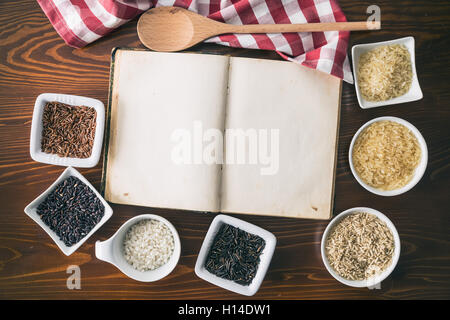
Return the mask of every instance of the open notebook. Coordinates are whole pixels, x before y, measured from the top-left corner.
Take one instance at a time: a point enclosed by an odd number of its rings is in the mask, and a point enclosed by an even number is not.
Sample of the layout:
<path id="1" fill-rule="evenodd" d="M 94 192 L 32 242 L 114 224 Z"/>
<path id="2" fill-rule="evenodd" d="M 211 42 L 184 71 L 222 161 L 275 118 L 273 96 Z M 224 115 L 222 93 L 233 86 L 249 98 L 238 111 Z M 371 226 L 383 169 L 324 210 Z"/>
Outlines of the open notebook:
<path id="1" fill-rule="evenodd" d="M 113 52 L 103 182 L 105 199 L 114 203 L 201 211 L 239 213 L 324 219 L 331 218 L 333 200 L 340 99 L 341 80 L 323 73 L 290 62 L 189 53 L 159 53 L 141 50 L 117 49 Z"/>

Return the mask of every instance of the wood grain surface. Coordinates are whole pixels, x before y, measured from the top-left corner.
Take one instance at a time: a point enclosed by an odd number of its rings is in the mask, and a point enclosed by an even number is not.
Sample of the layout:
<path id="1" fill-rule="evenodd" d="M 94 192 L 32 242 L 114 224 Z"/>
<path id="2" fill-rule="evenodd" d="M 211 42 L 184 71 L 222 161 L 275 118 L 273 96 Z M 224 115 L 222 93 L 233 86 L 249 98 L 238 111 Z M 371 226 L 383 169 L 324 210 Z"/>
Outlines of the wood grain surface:
<path id="1" fill-rule="evenodd" d="M 75 253 L 68 257 L 62 254 L 46 233 L 24 214 L 23 208 L 52 183 L 65 168 L 33 162 L 29 154 L 29 137 L 34 102 L 39 93 L 50 92 L 89 96 L 107 103 L 110 55 L 112 48 L 117 46 L 142 47 L 136 35 L 136 19 L 96 42 L 82 49 L 73 49 L 64 44 L 34 0 L 1 0 L 0 5 L 0 299 L 243 299 L 247 298 L 206 283 L 194 274 L 195 261 L 203 239 L 214 214 L 113 205 L 114 216 Z M 272 231 L 278 240 L 271 266 L 259 291 L 252 299 L 450 299 L 450 89 L 450 45 L 448 31 L 450 27 L 450 3 L 446 1 L 407 0 L 399 1 L 383 0 L 375 3 L 381 7 L 382 31 L 352 32 L 350 45 L 411 36 L 415 37 L 417 73 L 424 95 L 422 100 L 405 104 L 362 110 L 357 103 L 354 87 L 345 83 L 343 89 L 334 214 L 355 206 L 368 206 L 384 212 L 395 224 L 399 232 L 402 244 L 400 260 L 393 274 L 383 282 L 380 289 L 352 288 L 338 283 L 326 270 L 320 257 L 320 239 L 328 222 L 308 220 L 239 215 L 238 217 Z M 429 161 L 425 175 L 417 186 L 405 194 L 393 197 L 380 197 L 365 191 L 352 176 L 348 162 L 348 149 L 352 136 L 360 126 L 370 119 L 386 115 L 401 117 L 415 125 L 422 133 L 428 145 Z M 179 231 L 182 244 L 181 258 L 177 267 L 169 276 L 155 283 L 140 283 L 128 278 L 113 266 L 95 258 L 94 241 L 108 239 L 127 219 L 141 213 L 154 213 L 169 219 Z M 197 51 L 275 59 L 280 59 L 275 53 L 238 49 L 202 44 L 193 49 Z M 366 9 L 373 1 L 340 0 L 349 21 L 366 20 Z M 78 264 L 81 269 L 81 290 L 67 290 L 67 267 Z M 100 183 L 102 165 L 79 171 L 98 188 Z"/>

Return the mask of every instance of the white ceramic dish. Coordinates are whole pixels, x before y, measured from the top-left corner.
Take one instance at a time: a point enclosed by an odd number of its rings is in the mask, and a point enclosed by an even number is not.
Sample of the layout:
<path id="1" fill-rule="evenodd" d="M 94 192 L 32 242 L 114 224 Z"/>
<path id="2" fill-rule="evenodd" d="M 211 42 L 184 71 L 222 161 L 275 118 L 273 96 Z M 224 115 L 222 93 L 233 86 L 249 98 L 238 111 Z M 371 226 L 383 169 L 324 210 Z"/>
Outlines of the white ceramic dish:
<path id="1" fill-rule="evenodd" d="M 32 121 L 30 143 L 30 154 L 32 159 L 38 162 L 49 164 L 64 166 L 84 167 L 88 168 L 96 166 L 99 161 L 101 152 L 104 132 L 105 114 L 104 104 L 100 100 L 84 97 L 71 95 L 48 93 L 43 93 L 37 97 L 34 108 Z M 82 105 L 94 108 L 97 114 L 95 135 L 91 157 L 82 159 L 70 157 L 61 157 L 55 154 L 45 153 L 41 151 L 41 141 L 43 126 L 43 111 L 46 103 L 55 101 L 74 106 L 80 106 Z"/>
<path id="2" fill-rule="evenodd" d="M 87 179 L 80 174 L 77 170 L 71 167 L 67 167 L 64 171 L 50 187 L 28 205 L 25 209 L 25 213 L 37 223 L 53 240 L 65 255 L 69 256 L 73 253 L 111 217 L 113 212 L 110 206 L 90 183 Z M 100 200 L 105 208 L 104 215 L 98 224 L 82 239 L 77 243 L 69 247 L 65 245 L 65 243 L 59 239 L 55 232 L 50 229 L 41 219 L 37 212 L 37 208 L 39 205 L 58 184 L 72 175 L 73 176 L 78 178 L 89 187 Z"/>
<path id="3" fill-rule="evenodd" d="M 167 220 L 163 217 L 151 214 L 144 214 L 132 218 L 125 222 L 113 236 L 107 240 L 103 241 L 97 241 L 95 245 L 95 253 L 97 258 L 112 264 L 129 277 L 135 280 L 143 282 L 151 282 L 159 280 L 171 273 L 176 266 L 180 257 L 181 251 L 181 245 L 179 236 L 174 226 Z M 174 249 L 172 255 L 167 263 L 156 269 L 142 272 L 135 269 L 126 261 L 123 252 L 123 245 L 126 234 L 130 227 L 141 220 L 146 220 L 148 219 L 152 219 L 160 221 L 168 227 L 172 233 L 174 240 Z"/>
<path id="4" fill-rule="evenodd" d="M 349 150 L 349 161 L 351 172 L 360 185 L 372 193 L 383 196 L 394 196 L 402 194 L 413 188 L 420 180 L 423 176 L 427 167 L 428 157 L 428 151 L 426 143 L 423 137 L 417 128 L 405 120 L 395 117 L 386 116 L 373 119 L 364 124 L 355 134 L 352 139 Z M 393 121 L 406 126 L 412 132 L 417 139 L 421 149 L 421 159 L 410 182 L 406 185 L 404 187 L 392 190 L 384 190 L 375 188 L 365 183 L 358 175 L 354 167 L 352 157 L 353 149 L 356 139 L 363 130 L 371 124 L 378 121 L 384 121 L 382 120 Z"/>
<path id="5" fill-rule="evenodd" d="M 276 239 L 273 234 L 257 226 L 233 217 L 225 215 L 217 215 L 213 220 L 209 228 L 202 245 L 195 266 L 195 272 L 197 276 L 213 284 L 223 288 L 243 295 L 250 296 L 254 295 L 258 290 L 264 278 L 270 264 L 276 245 Z M 260 256 L 260 262 L 255 276 L 252 282 L 248 286 L 240 285 L 233 281 L 218 277 L 205 269 L 205 265 L 208 254 L 213 243 L 214 239 L 222 224 L 228 224 L 247 232 L 259 236 L 265 240 L 265 247 Z"/>
<path id="6" fill-rule="evenodd" d="M 393 40 L 374 43 L 354 45 L 352 48 L 352 55 L 353 73 L 355 77 L 355 88 L 357 97 L 360 107 L 364 109 L 408 102 L 419 100 L 423 98 L 423 94 L 420 87 L 417 75 L 415 61 L 415 46 L 413 37 L 402 38 Z M 394 44 L 401 44 L 405 45 L 409 52 L 411 57 L 411 65 L 413 74 L 411 88 L 406 94 L 389 100 L 377 102 L 367 101 L 362 96 L 359 87 L 358 77 L 356 72 L 360 56 L 362 54 L 379 46 L 386 45 L 391 45 Z"/>
<path id="7" fill-rule="evenodd" d="M 395 268 L 398 262 L 400 256 L 401 246 L 399 235 L 393 223 L 382 213 L 374 209 L 363 207 L 355 207 L 357 208 L 352 208 L 345 211 L 336 216 L 327 226 L 323 234 L 321 242 L 321 254 L 324 265 L 328 271 L 335 279 L 344 284 L 353 287 L 373 287 L 379 284 L 390 275 Z M 395 248 L 391 263 L 387 269 L 380 274 L 366 280 L 358 281 L 345 279 L 336 273 L 329 263 L 325 253 L 325 242 L 330 232 L 335 225 L 340 222 L 343 217 L 356 212 L 364 212 L 375 215 L 387 225 L 393 235 Z"/>

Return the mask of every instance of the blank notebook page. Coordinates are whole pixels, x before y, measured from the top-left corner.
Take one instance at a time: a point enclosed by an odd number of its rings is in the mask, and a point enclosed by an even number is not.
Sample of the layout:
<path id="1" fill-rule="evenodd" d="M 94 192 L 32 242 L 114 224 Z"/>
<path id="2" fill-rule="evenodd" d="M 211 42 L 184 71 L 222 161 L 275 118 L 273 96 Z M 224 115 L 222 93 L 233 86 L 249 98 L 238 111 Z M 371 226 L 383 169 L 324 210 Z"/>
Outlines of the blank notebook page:
<path id="1" fill-rule="evenodd" d="M 179 164 L 173 161 L 172 153 L 178 141 L 173 139 L 174 132 L 178 130 L 193 132 L 194 121 L 201 122 L 204 129 L 213 128 L 223 130 L 228 73 L 228 57 L 213 55 L 157 53 L 145 51 L 117 50 L 115 57 L 111 106 L 111 124 L 105 188 L 105 198 L 111 202 L 156 207 L 163 207 L 207 211 L 219 211 L 220 164 Z"/>
<path id="2" fill-rule="evenodd" d="M 258 160 L 258 164 L 226 164 L 223 169 L 221 211 L 294 217 L 327 219 L 331 216 L 334 188 L 334 175 L 339 115 L 340 92 L 341 82 L 338 78 L 289 62 L 242 58 L 232 58 L 229 79 L 229 91 L 225 129 L 246 129 L 266 130 L 269 137 L 271 128 L 279 131 L 278 171 L 271 175 L 261 175 L 261 169 L 270 167 Z"/>

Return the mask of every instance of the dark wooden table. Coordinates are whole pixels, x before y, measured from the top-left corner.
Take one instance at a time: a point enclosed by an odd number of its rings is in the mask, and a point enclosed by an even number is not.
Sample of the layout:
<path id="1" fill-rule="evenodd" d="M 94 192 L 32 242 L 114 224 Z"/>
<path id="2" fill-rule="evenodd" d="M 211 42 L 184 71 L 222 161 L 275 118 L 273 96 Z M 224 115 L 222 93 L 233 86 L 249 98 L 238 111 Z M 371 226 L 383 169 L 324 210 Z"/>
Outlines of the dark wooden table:
<path id="1" fill-rule="evenodd" d="M 35 1 L 2 0 L 0 4 L 0 298 L 9 299 L 239 299 L 244 297 L 214 286 L 198 278 L 194 273 L 195 261 L 203 239 L 214 215 L 128 206 L 113 205 L 114 216 L 75 253 L 68 257 L 62 254 L 53 242 L 23 211 L 25 206 L 51 184 L 65 168 L 33 162 L 29 154 L 29 135 L 34 101 L 41 92 L 55 92 L 93 97 L 107 103 L 110 53 L 114 46 L 142 47 L 136 35 L 136 20 L 128 23 L 106 37 L 83 49 L 71 49 L 60 39 Z M 393 221 L 399 231 L 402 244 L 400 261 L 393 274 L 381 284 L 381 289 L 351 288 L 338 283 L 327 272 L 320 258 L 320 238 L 328 222 L 310 220 L 249 216 L 239 217 L 272 231 L 276 235 L 278 242 L 271 266 L 259 291 L 253 299 L 450 299 L 450 91 L 450 45 L 448 33 L 450 29 L 450 3 L 446 1 L 375 1 L 381 8 L 383 31 L 352 33 L 350 45 L 411 36 L 415 37 L 417 71 L 424 96 L 422 100 L 406 104 L 363 110 L 358 105 L 353 86 L 345 83 L 343 88 L 336 185 L 335 214 L 354 206 L 369 206 L 386 213 Z M 425 175 L 417 186 L 405 194 L 393 197 L 380 197 L 365 191 L 352 176 L 347 159 L 349 144 L 354 133 L 366 121 L 384 115 L 399 116 L 411 122 L 421 131 L 428 145 L 429 161 Z M 128 278 L 111 265 L 95 258 L 94 241 L 109 238 L 125 220 L 140 213 L 155 213 L 169 219 L 179 231 L 182 244 L 181 258 L 177 267 L 168 277 L 155 283 L 140 283 Z M 211 45 L 200 45 L 194 49 L 199 51 L 279 59 L 277 55 L 271 52 L 232 49 Z M 373 1 L 342 0 L 341 5 L 349 20 L 366 19 L 366 9 Z M 81 271 L 81 290 L 67 290 L 67 267 L 79 264 Z M 100 187 L 101 167 L 100 163 L 96 168 L 80 170 L 96 187 Z"/>

